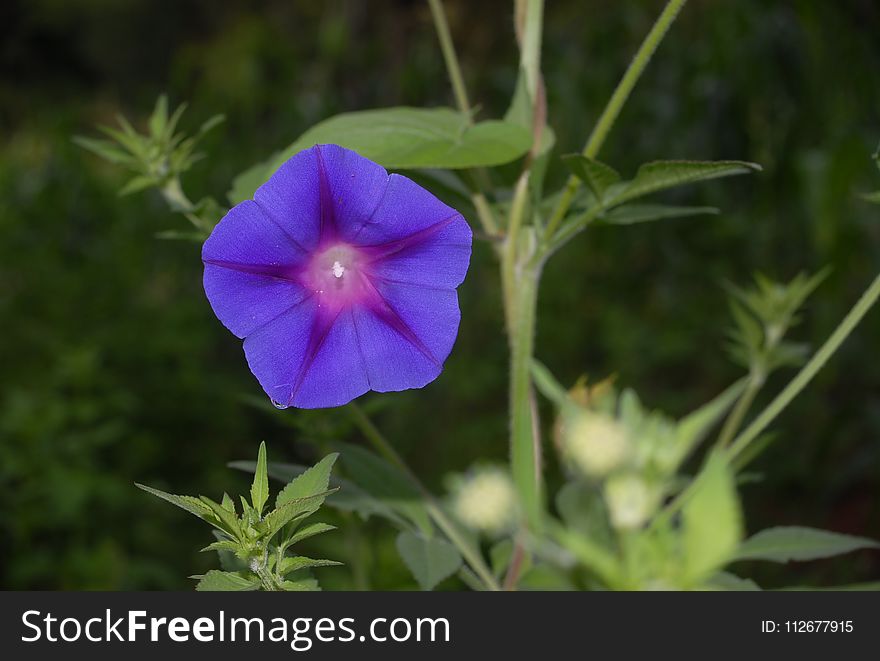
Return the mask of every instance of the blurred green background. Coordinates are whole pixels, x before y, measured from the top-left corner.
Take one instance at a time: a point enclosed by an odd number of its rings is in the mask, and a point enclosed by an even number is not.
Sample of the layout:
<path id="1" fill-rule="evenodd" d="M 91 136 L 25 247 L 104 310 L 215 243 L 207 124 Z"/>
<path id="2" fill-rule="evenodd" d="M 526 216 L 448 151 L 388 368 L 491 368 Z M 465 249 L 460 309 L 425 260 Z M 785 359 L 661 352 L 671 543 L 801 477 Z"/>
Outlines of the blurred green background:
<path id="1" fill-rule="evenodd" d="M 326 440 L 362 441 L 341 413 L 272 410 L 247 368 L 238 342 L 216 321 L 203 295 L 197 244 L 155 240 L 157 230 L 185 227 L 154 194 L 116 197 L 126 175 L 70 142 L 121 112 L 141 126 L 159 92 L 189 103 L 184 129 L 222 111 L 228 120 L 203 143 L 208 156 L 183 181 L 190 197 L 223 196 L 234 174 L 288 143 L 314 122 L 340 111 L 400 104 L 427 106 L 453 103 L 426 4 L 420 1 L 232 2 L 153 0 L 9 0 L 0 7 L 0 588 L 187 589 L 186 577 L 215 565 L 215 558 L 196 551 L 210 541 L 209 528 L 133 488 L 134 480 L 181 493 L 245 492 L 247 477 L 224 467 L 229 460 L 252 458 L 264 438 L 272 460 L 312 461 Z M 872 0 L 718 0 L 690 3 L 657 54 L 619 121 L 601 157 L 625 172 L 655 158 L 746 159 L 762 163 L 765 172 L 685 190 L 670 200 L 720 206 L 723 215 L 624 228 L 598 228 L 578 238 L 550 264 L 543 285 L 536 353 L 566 382 L 617 373 L 619 383 L 637 388 L 646 403 L 681 416 L 741 375 L 722 350 L 728 315 L 721 281 L 745 282 L 756 269 L 782 279 L 829 264 L 834 272 L 814 297 L 794 337 L 818 345 L 880 268 L 880 214 L 857 195 L 878 188 L 880 176 L 869 158 L 880 137 L 880 6 Z M 744 487 L 748 528 L 801 523 L 880 538 L 880 312 L 875 310 L 811 387 L 779 420 L 777 443 L 753 466 L 763 479 Z M 492 255 L 481 244 L 460 294 L 464 317 L 458 343 L 440 380 L 422 390 L 365 399 L 377 422 L 429 484 L 440 491 L 445 475 L 483 457 L 506 458 L 506 354 Z M 550 116 L 561 153 L 576 151 L 663 3 L 651 0 L 552 1 L 547 8 L 544 58 Z M 472 98 L 486 118 L 503 113 L 516 79 L 512 10 L 507 2 L 446 2 Z M 325 587 L 409 588 L 415 585 L 393 551 L 393 531 L 380 523 L 348 521 L 316 551 L 349 564 L 319 574 Z M 817 564 L 747 568 L 763 585 L 824 585 L 878 578 L 879 555 L 867 552 Z M 791 371 L 774 376 L 762 402 L 789 379 Z M 554 164 L 549 181 L 558 186 L 565 174 Z"/>

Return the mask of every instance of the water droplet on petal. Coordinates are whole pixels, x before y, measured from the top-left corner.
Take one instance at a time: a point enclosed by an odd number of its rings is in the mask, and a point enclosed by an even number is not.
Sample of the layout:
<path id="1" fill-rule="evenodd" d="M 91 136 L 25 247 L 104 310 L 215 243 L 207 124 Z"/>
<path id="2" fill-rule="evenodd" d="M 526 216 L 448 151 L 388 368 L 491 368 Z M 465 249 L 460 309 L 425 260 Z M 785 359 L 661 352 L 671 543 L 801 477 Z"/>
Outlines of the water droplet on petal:
<path id="1" fill-rule="evenodd" d="M 270 400 L 272 404 L 276 409 L 283 410 L 290 407 L 288 405 L 270 398 Z"/>

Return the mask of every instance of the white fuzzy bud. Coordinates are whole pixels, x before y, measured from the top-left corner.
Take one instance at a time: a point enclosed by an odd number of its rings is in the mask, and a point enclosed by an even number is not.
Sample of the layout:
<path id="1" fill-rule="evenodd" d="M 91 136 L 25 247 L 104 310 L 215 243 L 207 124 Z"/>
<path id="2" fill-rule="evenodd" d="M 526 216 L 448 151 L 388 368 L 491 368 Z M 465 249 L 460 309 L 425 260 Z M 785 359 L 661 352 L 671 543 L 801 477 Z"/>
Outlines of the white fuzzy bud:
<path id="1" fill-rule="evenodd" d="M 604 489 L 605 498 L 612 525 L 619 530 L 632 530 L 641 527 L 651 515 L 656 501 L 654 492 L 639 475 L 632 474 L 615 475 L 606 482 Z"/>
<path id="2" fill-rule="evenodd" d="M 609 415 L 584 411 L 577 414 L 568 421 L 563 439 L 563 445 L 566 455 L 574 467 L 589 477 L 598 478 L 604 477 L 625 463 L 631 454 L 631 446 L 626 428 Z"/>
<path id="3" fill-rule="evenodd" d="M 454 502 L 455 513 L 464 524 L 476 530 L 490 534 L 499 534 L 511 527 L 515 520 L 517 507 L 517 501 L 514 487 L 508 475 L 500 469 L 489 468 L 479 470 L 465 479 L 458 487 Z"/>

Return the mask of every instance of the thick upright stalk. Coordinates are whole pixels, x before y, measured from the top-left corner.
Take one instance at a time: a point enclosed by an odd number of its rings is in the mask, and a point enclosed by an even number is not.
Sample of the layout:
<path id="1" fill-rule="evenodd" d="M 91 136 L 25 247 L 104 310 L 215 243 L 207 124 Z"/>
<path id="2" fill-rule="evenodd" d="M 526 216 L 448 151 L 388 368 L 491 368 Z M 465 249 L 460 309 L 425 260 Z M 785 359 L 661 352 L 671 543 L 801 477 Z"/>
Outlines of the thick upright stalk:
<path id="1" fill-rule="evenodd" d="M 523 507 L 526 521 L 534 531 L 541 530 L 543 502 L 543 486 L 541 464 L 541 450 L 535 430 L 532 403 L 531 367 L 534 345 L 537 299 L 540 276 L 540 268 L 519 271 L 513 287 L 515 313 L 512 318 L 510 342 L 510 364 L 511 466 L 512 476 Z"/>
<path id="2" fill-rule="evenodd" d="M 584 147 L 583 154 L 591 159 L 596 157 L 635 85 L 644 71 L 651 58 L 683 6 L 687 0 L 670 0 L 640 47 L 599 118 Z M 558 203 L 547 225 L 545 234 L 546 240 L 552 238 L 566 214 L 580 185 L 579 178 L 571 176 Z"/>

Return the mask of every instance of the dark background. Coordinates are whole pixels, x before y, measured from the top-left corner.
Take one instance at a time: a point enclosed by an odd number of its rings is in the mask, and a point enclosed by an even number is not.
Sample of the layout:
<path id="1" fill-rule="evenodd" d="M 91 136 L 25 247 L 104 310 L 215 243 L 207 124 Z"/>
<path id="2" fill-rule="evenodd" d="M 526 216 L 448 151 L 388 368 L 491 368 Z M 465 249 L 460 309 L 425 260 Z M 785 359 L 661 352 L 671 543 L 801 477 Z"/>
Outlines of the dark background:
<path id="1" fill-rule="evenodd" d="M 135 480 L 180 493 L 246 492 L 247 477 L 224 467 L 227 461 L 253 457 L 264 438 L 272 460 L 313 461 L 326 440 L 361 440 L 339 412 L 274 411 L 246 367 L 239 343 L 216 321 L 203 295 L 197 244 L 155 240 L 155 231 L 185 226 L 153 193 L 117 198 L 126 174 L 77 148 L 70 140 L 122 112 L 141 127 L 159 92 L 191 104 L 182 124 L 190 129 L 219 111 L 228 121 L 204 142 L 208 157 L 184 178 L 190 197 L 223 196 L 234 174 L 288 143 L 314 122 L 340 111 L 400 104 L 425 106 L 453 103 L 426 3 L 414 1 L 232 2 L 152 0 L 18 0 L 0 4 L 0 586 L 5 588 L 186 589 L 188 576 L 215 565 L 215 558 L 195 551 L 211 540 L 207 527 L 132 487 Z M 727 314 L 721 281 L 746 282 L 756 269 L 782 279 L 830 264 L 834 271 L 812 300 L 795 338 L 819 345 L 880 267 L 880 213 L 857 196 L 880 186 L 880 175 L 869 159 L 880 138 L 880 6 L 871 0 L 807 1 L 721 0 L 689 3 L 658 53 L 616 125 L 601 157 L 626 173 L 653 158 L 748 159 L 763 164 L 763 173 L 683 190 L 669 200 L 720 206 L 722 216 L 590 231 L 552 261 L 543 284 L 536 353 L 566 382 L 614 373 L 651 405 L 682 416 L 741 375 L 722 350 Z M 873 312 L 819 377 L 779 420 L 777 442 L 753 467 L 764 478 L 744 488 L 749 529 L 797 523 L 880 538 L 880 368 L 877 363 L 880 311 Z M 363 398 L 383 430 L 431 486 L 440 491 L 446 473 L 467 468 L 475 458 L 506 458 L 506 353 L 492 255 L 481 245 L 460 295 L 464 315 L 459 340 L 441 379 L 421 391 Z M 578 150 L 626 65 L 663 4 L 653 1 L 554 1 L 547 4 L 544 62 L 550 115 L 562 153 Z M 486 118 L 503 113 L 515 82 L 516 57 L 508 2 L 446 2 L 472 98 Z M 381 523 L 348 521 L 315 552 L 346 561 L 348 567 L 321 573 L 325 587 L 409 588 L 415 585 L 395 555 L 392 531 Z M 825 585 L 878 578 L 880 558 L 868 552 L 812 565 L 745 568 L 764 585 Z M 774 376 L 759 404 L 790 379 L 791 371 Z M 565 174 L 554 165 L 549 182 L 558 186 Z"/>

